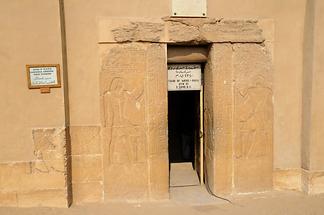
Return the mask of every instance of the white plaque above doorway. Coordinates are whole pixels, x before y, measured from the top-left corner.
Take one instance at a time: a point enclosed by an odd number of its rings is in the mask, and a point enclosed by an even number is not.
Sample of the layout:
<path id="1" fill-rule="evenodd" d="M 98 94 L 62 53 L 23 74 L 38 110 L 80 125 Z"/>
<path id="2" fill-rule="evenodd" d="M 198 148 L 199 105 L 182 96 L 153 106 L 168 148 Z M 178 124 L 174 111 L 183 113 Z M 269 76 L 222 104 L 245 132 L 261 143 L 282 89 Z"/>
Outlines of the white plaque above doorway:
<path id="1" fill-rule="evenodd" d="M 181 17 L 206 17 L 207 11 L 207 5 L 206 0 L 172 0 L 172 16 Z"/>
<path id="2" fill-rule="evenodd" d="M 201 65 L 199 64 L 169 64 L 168 67 L 168 91 L 183 91 L 196 90 L 200 90 L 201 88 Z"/>

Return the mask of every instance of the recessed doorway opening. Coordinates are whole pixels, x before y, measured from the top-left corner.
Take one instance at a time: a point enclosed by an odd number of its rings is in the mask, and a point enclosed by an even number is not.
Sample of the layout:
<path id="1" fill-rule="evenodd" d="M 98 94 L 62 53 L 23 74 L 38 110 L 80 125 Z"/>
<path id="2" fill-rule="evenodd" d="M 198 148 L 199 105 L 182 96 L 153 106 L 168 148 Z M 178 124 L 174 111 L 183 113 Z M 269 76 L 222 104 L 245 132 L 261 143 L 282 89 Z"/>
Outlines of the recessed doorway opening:
<path id="1" fill-rule="evenodd" d="M 198 186 L 204 183 L 203 176 L 203 142 L 202 138 L 203 130 L 202 112 L 203 100 L 203 90 L 201 78 L 202 76 L 201 70 L 202 66 L 199 64 L 173 64 L 173 66 L 169 66 L 168 112 L 169 158 L 170 182 L 170 187 Z M 199 83 L 194 82 L 199 79 Z"/>
<path id="2" fill-rule="evenodd" d="M 199 143 L 199 128 L 200 122 L 199 118 L 200 106 L 200 91 L 169 91 L 168 94 L 168 101 L 169 119 L 168 123 L 169 129 L 169 159 L 170 163 L 191 162 L 194 166 L 195 156 L 195 145 Z"/>
<path id="3" fill-rule="evenodd" d="M 170 177 L 170 187 L 183 186 L 191 186 L 200 184 L 199 178 L 200 160 L 200 91 L 170 91 L 168 94 L 168 99 L 169 119 L 168 123 L 169 129 L 169 151 Z"/>

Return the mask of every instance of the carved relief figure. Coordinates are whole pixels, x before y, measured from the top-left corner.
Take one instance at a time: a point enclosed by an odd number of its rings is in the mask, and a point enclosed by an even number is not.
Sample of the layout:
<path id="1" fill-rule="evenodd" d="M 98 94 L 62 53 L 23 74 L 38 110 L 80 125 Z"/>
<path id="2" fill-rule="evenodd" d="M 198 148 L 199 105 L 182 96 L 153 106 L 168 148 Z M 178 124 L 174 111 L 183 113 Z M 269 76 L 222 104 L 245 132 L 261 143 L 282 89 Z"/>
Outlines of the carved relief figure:
<path id="1" fill-rule="evenodd" d="M 272 118 L 271 120 L 272 112 L 272 92 L 271 88 L 266 86 L 264 78 L 261 76 L 256 76 L 253 82 L 253 86 L 248 87 L 245 89 L 239 91 L 239 95 L 241 100 L 239 107 L 239 111 L 238 115 L 239 119 L 239 130 L 240 134 L 239 136 L 240 148 L 238 154 L 239 157 L 248 158 L 251 156 L 256 157 L 266 156 L 268 144 L 271 140 L 271 135 L 270 137 L 272 126 Z"/>
<path id="2" fill-rule="evenodd" d="M 40 129 L 33 131 L 33 137 L 35 146 L 34 153 L 36 160 L 32 162 L 32 173 L 42 173 L 59 172 L 63 173 L 64 171 L 63 159 L 64 155 L 63 143 L 65 142 L 65 138 L 63 130 L 49 129 L 44 130 Z"/>
<path id="3" fill-rule="evenodd" d="M 124 78 L 116 77 L 111 82 L 108 90 L 104 94 L 104 114 L 105 124 L 104 126 L 109 128 L 109 139 L 108 137 L 110 163 L 124 163 L 141 162 L 145 156 L 145 151 L 143 133 L 142 129 L 140 125 L 141 121 L 145 121 L 140 117 L 144 114 L 143 105 L 143 89 L 133 89 L 129 91 L 126 86 Z"/>

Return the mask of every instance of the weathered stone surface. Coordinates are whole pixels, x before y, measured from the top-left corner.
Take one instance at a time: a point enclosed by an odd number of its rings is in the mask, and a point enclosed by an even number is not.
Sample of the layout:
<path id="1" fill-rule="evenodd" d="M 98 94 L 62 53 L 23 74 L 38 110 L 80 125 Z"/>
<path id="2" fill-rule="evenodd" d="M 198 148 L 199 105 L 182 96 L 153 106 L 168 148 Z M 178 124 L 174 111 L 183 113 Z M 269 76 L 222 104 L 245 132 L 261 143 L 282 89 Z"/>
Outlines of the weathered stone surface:
<path id="1" fill-rule="evenodd" d="M 108 18 L 102 18 L 98 20 L 99 39 L 99 43 L 106 43 L 127 42 L 155 42 L 164 41 L 165 35 L 165 24 L 162 19 L 156 18 Z"/>
<path id="2" fill-rule="evenodd" d="M 120 27 L 121 28 L 112 29 L 112 33 L 114 37 L 115 41 L 120 42 L 143 41 L 156 42 L 160 41 L 160 40 L 164 33 L 164 24 L 162 23 L 139 22 L 131 22 L 129 23 L 131 24 Z"/>
<path id="3" fill-rule="evenodd" d="M 103 181 L 102 180 L 103 174 L 102 160 L 102 156 L 100 155 L 82 155 L 78 156 L 72 156 L 72 183 L 79 182 Z"/>
<path id="4" fill-rule="evenodd" d="M 262 34 L 262 31 L 256 20 L 226 20 L 210 18 L 174 18 L 166 17 L 161 20 L 157 19 L 145 20 L 137 18 L 127 19 L 103 19 L 99 21 L 99 42 L 102 43 L 138 42 L 145 41 L 143 42 L 180 43 L 203 44 L 221 42 L 229 42 L 233 43 L 248 42 L 261 43 L 265 40 Z"/>
<path id="5" fill-rule="evenodd" d="M 245 192 L 262 191 L 272 189 L 272 184 L 273 158 L 272 154 L 273 134 L 273 113 L 272 90 L 272 67 L 271 58 L 265 48 L 257 44 L 239 44 L 234 46 L 233 64 L 234 68 L 234 78 L 235 82 L 234 89 L 234 96 L 235 104 L 234 108 L 235 160 L 234 172 L 235 178 L 234 180 L 236 192 Z"/>
<path id="6" fill-rule="evenodd" d="M 276 169 L 275 171 L 274 169 L 273 183 L 274 189 L 279 190 L 292 190 L 301 191 L 302 187 L 301 188 L 302 184 L 301 179 L 302 179 L 301 172 L 302 171 L 297 169 L 289 170 L 284 170 Z"/>
<path id="7" fill-rule="evenodd" d="M 83 155 L 98 154 L 102 154 L 102 148 L 100 140 L 100 127 L 98 126 L 72 126 L 71 128 L 70 126 L 71 140 L 71 148 L 72 146 L 71 154 L 74 155 Z"/>
<path id="8" fill-rule="evenodd" d="M 51 128 L 47 129 L 34 129 L 33 132 L 34 147 L 35 147 L 34 153 L 36 157 L 36 159 L 41 160 L 47 160 L 47 161 L 65 158 L 66 154 L 66 142 L 65 129 L 63 128 Z"/>
<path id="9" fill-rule="evenodd" d="M 88 182 L 84 183 L 73 183 L 73 203 L 78 204 L 87 203 L 98 202 L 102 202 L 103 200 L 103 186 L 102 182 Z"/>
<path id="10" fill-rule="evenodd" d="M 274 59 L 274 52 L 275 34 L 275 21 L 272 19 L 260 19 L 262 20 L 258 20 L 257 24 L 262 31 L 262 37 L 264 37 L 264 43 L 268 51 L 271 53 L 272 59 Z"/>
<path id="11" fill-rule="evenodd" d="M 216 23 L 207 23 L 203 25 L 201 29 L 201 33 L 202 37 L 208 41 L 215 42 L 233 42 L 231 43 L 240 42 L 263 42 L 264 40 L 262 35 L 262 31 L 257 24 L 257 21 L 251 20 L 223 20 Z"/>
<path id="12" fill-rule="evenodd" d="M 199 30 L 197 26 L 187 25 L 180 22 L 170 22 L 168 26 L 168 30 L 169 40 L 173 42 L 196 42 L 198 43 L 204 39 L 200 38 L 200 34 Z"/>
<path id="13" fill-rule="evenodd" d="M 66 190 L 43 190 L 39 191 L 35 191 L 23 193 L 19 193 L 18 196 L 18 206 L 21 207 L 68 207 L 68 203 L 67 199 L 68 199 Z"/>

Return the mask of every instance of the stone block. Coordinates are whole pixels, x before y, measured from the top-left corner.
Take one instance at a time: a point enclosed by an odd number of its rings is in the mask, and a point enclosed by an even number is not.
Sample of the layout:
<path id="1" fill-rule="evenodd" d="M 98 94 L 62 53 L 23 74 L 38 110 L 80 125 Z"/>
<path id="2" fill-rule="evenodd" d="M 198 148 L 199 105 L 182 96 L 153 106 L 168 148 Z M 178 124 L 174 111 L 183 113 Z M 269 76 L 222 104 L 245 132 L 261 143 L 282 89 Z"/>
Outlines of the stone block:
<path id="1" fill-rule="evenodd" d="M 305 193 L 312 195 L 316 194 L 320 194 L 324 193 L 324 172 L 320 171 L 319 172 L 311 171 L 306 170 L 302 169 L 302 188 Z"/>
<path id="2" fill-rule="evenodd" d="M 264 43 L 271 54 L 272 59 L 274 59 L 274 51 L 275 33 L 275 21 L 272 19 L 260 19 L 262 20 L 258 20 L 258 25 L 262 31 L 262 35 L 264 38 L 265 39 Z"/>
<path id="3" fill-rule="evenodd" d="M 202 36 L 209 41 L 216 42 L 233 42 L 231 43 L 240 42 L 254 42 L 259 43 L 265 41 L 262 35 L 262 31 L 257 24 L 258 22 L 254 20 L 224 20 L 214 23 L 207 23 L 202 26 L 201 31 Z"/>
<path id="4" fill-rule="evenodd" d="M 111 18 L 107 19 L 102 17 L 98 22 L 99 34 L 99 42 L 103 42 L 107 43 L 108 42 L 112 43 L 119 42 L 155 42 L 164 41 L 165 33 L 165 24 L 161 19 L 151 18 Z"/>
<path id="5" fill-rule="evenodd" d="M 102 179 L 103 169 L 102 164 L 103 166 L 102 160 L 102 156 L 100 155 L 81 155 L 77 156 L 72 156 L 72 181 L 73 183 L 78 182 L 82 182 L 101 181 Z"/>
<path id="6" fill-rule="evenodd" d="M 1 163 L 0 166 L 0 191 L 3 192 L 11 192 L 20 190 L 21 186 L 21 183 L 24 178 L 31 173 L 31 166 L 30 162 L 11 162 L 9 163 Z"/>
<path id="7" fill-rule="evenodd" d="M 38 190 L 57 189 L 65 189 L 67 188 L 66 177 L 64 173 L 57 172 L 54 172 L 50 173 L 41 173 L 25 175 L 22 179 L 20 183 L 19 192 L 26 192 Z"/>
<path id="8" fill-rule="evenodd" d="M 18 205 L 17 197 L 17 193 L 15 192 L 6 193 L 0 192 L 0 207 L 17 207 Z"/>
<path id="9" fill-rule="evenodd" d="M 71 154 L 74 155 L 85 155 L 98 154 L 102 154 L 102 151 L 100 139 L 100 127 L 98 126 L 72 126 L 71 128 L 70 126 L 71 142 Z"/>
<path id="10" fill-rule="evenodd" d="M 166 54 L 166 45 L 153 44 L 148 47 L 147 54 L 147 62 L 148 62 L 146 74 L 145 87 L 145 95 L 146 113 L 145 117 L 146 121 L 146 131 L 147 141 L 149 152 L 148 150 L 149 155 L 156 155 L 163 154 L 168 151 L 167 134 L 167 74 L 166 72 L 167 64 L 165 56 Z"/>
<path id="11" fill-rule="evenodd" d="M 302 178 L 301 174 L 301 170 L 295 169 L 281 170 L 283 169 L 275 169 L 274 172 L 273 179 L 274 189 L 279 190 L 292 190 L 301 191 L 302 189 L 301 178 Z"/>
<path id="12" fill-rule="evenodd" d="M 45 128 L 43 129 L 33 129 L 32 133 L 33 133 L 34 148 L 34 153 L 36 157 L 37 160 L 53 160 L 64 159 L 66 156 L 66 133 L 64 128 Z"/>
<path id="13" fill-rule="evenodd" d="M 311 173 L 310 180 L 310 186 L 309 193 L 312 194 L 320 194 L 324 193 L 324 172 L 316 172 L 312 174 Z"/>
<path id="14" fill-rule="evenodd" d="M 229 42 L 232 43 L 241 43 L 248 42 L 261 43 L 265 41 L 265 40 L 262 34 L 262 30 L 259 26 L 257 20 L 225 20 L 210 18 L 174 18 L 166 17 L 162 19 L 123 18 L 117 19 L 108 19 L 104 18 L 100 19 L 98 24 L 99 28 L 99 43 L 115 43 L 132 42 L 175 43 L 200 44 Z"/>
<path id="15" fill-rule="evenodd" d="M 169 197 L 169 167 L 168 154 L 166 151 L 165 153 L 161 153 L 158 155 L 154 155 L 150 157 L 149 163 L 150 185 L 149 183 L 150 189 L 150 199 L 159 200 L 164 199 L 168 199 Z"/>
<path id="16" fill-rule="evenodd" d="M 57 190 L 53 189 L 55 190 L 44 190 L 21 193 L 18 193 L 18 206 L 21 207 L 64 207 L 64 208 L 68 207 L 67 192 L 66 190 Z"/>
<path id="17" fill-rule="evenodd" d="M 164 24 L 162 23 L 139 22 L 138 22 L 131 22 L 127 25 L 125 25 L 118 28 L 112 29 L 112 33 L 116 42 L 132 42 L 136 41 L 147 42 L 159 42 L 164 33 Z"/>
<path id="18" fill-rule="evenodd" d="M 176 43 L 177 42 L 185 43 L 186 42 L 194 42 L 198 43 L 201 42 L 202 38 L 200 38 L 200 34 L 199 30 L 197 26 L 189 25 L 179 22 L 171 21 L 173 22 L 169 22 L 168 27 L 168 35 L 169 35 L 168 39 L 172 42 Z"/>
<path id="19" fill-rule="evenodd" d="M 121 165 L 113 164 L 106 167 L 104 179 L 105 200 L 143 200 L 148 199 L 149 195 L 148 186 L 149 188 L 148 179 L 148 167 L 147 163 L 139 163 L 137 164 L 125 164 Z"/>
<path id="20" fill-rule="evenodd" d="M 73 203 L 78 204 L 87 203 L 98 202 L 102 202 L 103 200 L 103 185 L 101 181 L 99 182 L 100 181 L 96 182 L 77 183 L 73 183 L 72 185 L 73 189 Z"/>
<path id="21" fill-rule="evenodd" d="M 31 169 L 31 173 L 66 173 L 67 169 L 67 159 L 61 158 L 63 159 L 53 160 L 35 160 L 31 162 L 30 161 Z"/>
<path id="22" fill-rule="evenodd" d="M 0 187 L 1 191 L 6 192 L 24 192 L 36 190 L 51 189 L 62 189 L 66 188 L 66 179 L 65 172 L 56 171 L 51 169 L 47 169 L 43 171 L 36 171 L 33 167 L 35 162 L 23 162 L 19 163 L 8 164 L 3 168 L 4 164 L 1 164 L 2 167 L 0 171 L 1 173 L 0 183 Z"/>

